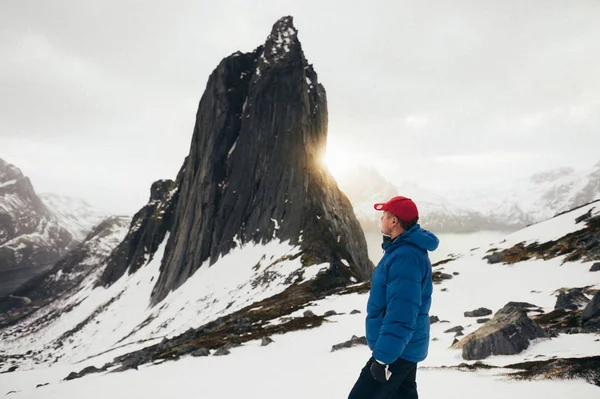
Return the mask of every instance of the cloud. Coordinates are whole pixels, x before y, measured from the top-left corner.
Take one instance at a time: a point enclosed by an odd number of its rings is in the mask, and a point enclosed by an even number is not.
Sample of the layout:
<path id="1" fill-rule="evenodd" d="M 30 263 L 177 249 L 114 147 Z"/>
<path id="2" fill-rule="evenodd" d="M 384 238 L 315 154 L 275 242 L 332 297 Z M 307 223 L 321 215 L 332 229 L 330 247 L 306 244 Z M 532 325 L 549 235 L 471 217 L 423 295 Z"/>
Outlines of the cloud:
<path id="1" fill-rule="evenodd" d="M 345 2 L 343 11 L 338 2 L 309 0 L 304 2 L 266 0 L 261 2 L 153 1 L 7 1 L 0 16 L 0 156 L 22 165 L 46 190 L 69 191 L 135 211 L 147 194 L 146 184 L 158 178 L 174 176 L 189 148 L 196 109 L 209 75 L 221 59 L 237 50 L 251 51 L 265 40 L 275 19 L 292 14 L 306 55 L 327 90 L 331 143 L 339 145 L 352 162 L 370 163 L 386 176 L 400 181 L 406 174 L 431 187 L 470 187 L 474 181 L 511 179 L 554 166 L 586 167 L 599 161 L 597 150 L 600 145 L 600 32 L 600 2 L 588 0 L 574 2 L 544 1 L 401 1 Z M 122 200 L 128 181 L 135 180 L 135 199 Z M 103 180 L 102 189 L 86 182 Z"/>

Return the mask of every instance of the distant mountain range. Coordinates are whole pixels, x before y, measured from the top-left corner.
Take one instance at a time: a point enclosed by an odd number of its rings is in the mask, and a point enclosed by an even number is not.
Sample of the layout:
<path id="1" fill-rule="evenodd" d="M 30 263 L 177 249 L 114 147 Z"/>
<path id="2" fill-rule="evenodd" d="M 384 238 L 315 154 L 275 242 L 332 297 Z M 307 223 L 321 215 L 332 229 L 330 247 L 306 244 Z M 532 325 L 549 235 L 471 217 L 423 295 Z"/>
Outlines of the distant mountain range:
<path id="1" fill-rule="evenodd" d="M 357 217 L 366 231 L 379 231 L 379 213 L 373 210 L 373 203 L 383 201 L 397 195 L 403 195 L 414 199 L 420 210 L 422 225 L 438 232 L 471 232 L 481 230 L 515 230 L 552 217 L 557 214 L 600 198 L 600 162 L 590 169 L 578 171 L 572 168 L 559 168 L 535 174 L 527 179 L 517 180 L 512 187 L 507 187 L 484 190 L 457 191 L 443 196 L 410 183 L 397 187 L 385 179 L 375 170 L 364 167 L 358 167 L 344 178 L 337 180 L 340 187 L 347 195 L 352 203 Z"/>
<path id="2" fill-rule="evenodd" d="M 50 194 L 40 195 L 36 193 L 30 180 L 19 168 L 0 159 L 0 298 L 8 294 L 19 285 L 29 279 L 49 269 L 62 257 L 84 240 L 86 236 L 98 223 L 107 218 L 108 214 L 89 205 L 81 200 Z"/>

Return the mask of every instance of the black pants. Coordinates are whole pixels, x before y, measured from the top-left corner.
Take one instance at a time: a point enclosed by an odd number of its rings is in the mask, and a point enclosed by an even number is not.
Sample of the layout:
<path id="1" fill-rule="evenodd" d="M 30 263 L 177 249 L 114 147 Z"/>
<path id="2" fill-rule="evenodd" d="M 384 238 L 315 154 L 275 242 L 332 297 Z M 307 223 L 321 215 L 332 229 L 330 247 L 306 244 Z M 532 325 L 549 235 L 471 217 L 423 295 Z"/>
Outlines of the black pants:
<path id="1" fill-rule="evenodd" d="M 359 377 L 349 395 L 348 399 L 418 399 L 416 377 L 417 364 L 403 359 L 399 359 L 390 365 L 389 369 L 392 373 L 390 380 L 383 383 L 378 381 L 373 378 L 370 371 L 370 366 L 375 359 L 371 358 L 362 370 Z"/>

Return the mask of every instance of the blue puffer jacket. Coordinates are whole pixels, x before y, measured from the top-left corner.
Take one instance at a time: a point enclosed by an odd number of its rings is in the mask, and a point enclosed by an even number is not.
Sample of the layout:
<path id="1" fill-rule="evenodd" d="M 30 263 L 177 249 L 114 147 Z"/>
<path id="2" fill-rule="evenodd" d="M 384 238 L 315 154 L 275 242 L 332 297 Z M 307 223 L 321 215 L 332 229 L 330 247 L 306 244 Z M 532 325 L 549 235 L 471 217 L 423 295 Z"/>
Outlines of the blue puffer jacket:
<path id="1" fill-rule="evenodd" d="M 425 359 L 428 353 L 430 325 L 428 313 L 431 305 L 432 285 L 432 276 L 431 265 L 427 251 L 434 251 L 438 246 L 440 240 L 432 233 L 423 229 L 417 224 L 392 241 L 384 242 L 382 246 L 385 252 L 373 273 L 370 294 L 367 306 L 366 331 L 367 341 L 375 359 L 390 365 L 399 358 L 414 362 L 419 362 Z"/>

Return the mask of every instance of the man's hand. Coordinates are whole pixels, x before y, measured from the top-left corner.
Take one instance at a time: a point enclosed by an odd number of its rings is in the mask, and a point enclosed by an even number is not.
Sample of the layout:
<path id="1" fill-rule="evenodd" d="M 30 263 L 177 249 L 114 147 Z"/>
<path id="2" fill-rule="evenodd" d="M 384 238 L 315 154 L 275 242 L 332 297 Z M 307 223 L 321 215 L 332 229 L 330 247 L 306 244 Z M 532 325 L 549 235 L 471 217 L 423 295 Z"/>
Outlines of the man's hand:
<path id="1" fill-rule="evenodd" d="M 370 372 L 374 379 L 380 382 L 387 382 L 390 378 L 392 374 L 389 369 L 389 365 L 382 363 L 375 359 L 370 366 Z"/>

